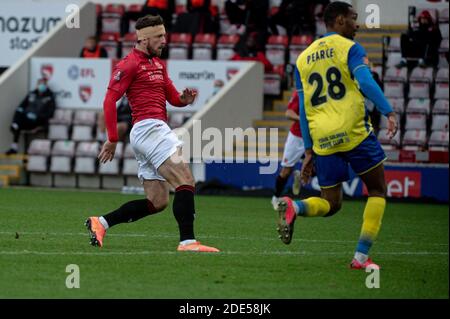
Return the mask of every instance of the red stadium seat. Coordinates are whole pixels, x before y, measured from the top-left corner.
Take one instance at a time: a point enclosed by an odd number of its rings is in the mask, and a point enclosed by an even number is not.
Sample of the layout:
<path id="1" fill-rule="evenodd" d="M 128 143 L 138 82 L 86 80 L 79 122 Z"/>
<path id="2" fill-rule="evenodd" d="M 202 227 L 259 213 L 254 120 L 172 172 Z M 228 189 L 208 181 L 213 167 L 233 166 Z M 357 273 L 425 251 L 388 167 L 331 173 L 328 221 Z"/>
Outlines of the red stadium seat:
<path id="1" fill-rule="evenodd" d="M 266 46 L 266 55 L 268 60 L 274 65 L 285 65 L 285 58 L 286 50 L 288 46 L 288 37 L 279 35 L 273 35 L 269 37 Z"/>
<path id="2" fill-rule="evenodd" d="M 129 54 L 132 49 L 133 49 L 136 43 L 137 38 L 136 33 L 128 33 L 123 37 L 122 44 L 122 58 Z"/>
<path id="3" fill-rule="evenodd" d="M 138 13 L 142 11 L 143 5 L 141 4 L 130 4 L 127 8 L 127 12 L 131 12 Z"/>
<path id="4" fill-rule="evenodd" d="M 121 4 L 108 4 L 104 9 L 101 16 L 102 32 L 120 32 L 120 28 L 121 20 L 122 17 L 125 12 L 125 6 Z"/>
<path id="5" fill-rule="evenodd" d="M 118 45 L 119 45 L 118 41 L 119 37 L 119 33 L 102 33 L 100 37 L 100 39 L 99 44 L 107 51 L 109 59 L 110 58 L 117 58 L 118 50 Z"/>
<path id="6" fill-rule="evenodd" d="M 216 35 L 214 34 L 197 34 L 194 41 L 193 46 L 193 60 L 212 60 L 213 54 L 213 50 L 215 49 L 216 41 Z"/>
<path id="7" fill-rule="evenodd" d="M 239 40 L 239 36 L 237 35 L 221 35 L 218 42 L 217 47 L 217 60 L 228 60 L 233 56 L 234 52 L 234 48 L 236 44 L 237 44 Z"/>
<path id="8" fill-rule="evenodd" d="M 189 51 L 191 47 L 192 43 L 192 35 L 188 33 L 173 33 L 170 35 L 169 52 L 169 58 L 172 59 L 183 60 L 188 59 L 189 55 Z"/>
<path id="9" fill-rule="evenodd" d="M 289 63 L 291 64 L 295 64 L 298 57 L 304 49 L 305 50 L 314 40 L 314 38 L 310 35 L 302 35 L 300 36 L 292 36 L 290 45 L 289 46 Z"/>

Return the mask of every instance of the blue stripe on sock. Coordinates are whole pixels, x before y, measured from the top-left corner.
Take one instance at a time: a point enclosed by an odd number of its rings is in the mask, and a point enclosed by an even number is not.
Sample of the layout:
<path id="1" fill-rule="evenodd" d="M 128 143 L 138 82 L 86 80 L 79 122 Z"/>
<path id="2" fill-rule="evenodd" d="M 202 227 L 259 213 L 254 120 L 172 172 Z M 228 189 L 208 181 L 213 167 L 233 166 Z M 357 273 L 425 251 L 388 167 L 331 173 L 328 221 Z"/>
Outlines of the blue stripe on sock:
<path id="1" fill-rule="evenodd" d="M 372 245 L 372 241 L 368 239 L 364 238 L 365 239 L 361 238 L 358 242 L 357 248 L 356 251 L 366 255 L 368 255 L 368 253 Z"/>
<path id="2" fill-rule="evenodd" d="M 304 202 L 300 200 L 298 200 L 293 202 L 297 205 L 298 209 L 297 215 L 300 216 L 304 216 L 306 212 L 306 207 Z"/>

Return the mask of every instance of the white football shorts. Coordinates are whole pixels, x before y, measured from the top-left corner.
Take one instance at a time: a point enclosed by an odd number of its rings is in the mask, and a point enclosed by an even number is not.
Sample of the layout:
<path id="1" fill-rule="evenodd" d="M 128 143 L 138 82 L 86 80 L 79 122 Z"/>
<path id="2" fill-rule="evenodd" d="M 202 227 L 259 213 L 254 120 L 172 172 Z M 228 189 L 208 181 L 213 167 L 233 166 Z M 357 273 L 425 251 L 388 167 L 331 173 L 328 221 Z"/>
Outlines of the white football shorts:
<path id="1" fill-rule="evenodd" d="M 179 140 L 177 136 L 164 121 L 156 119 L 146 119 L 135 124 L 130 133 L 130 142 L 135 153 L 136 161 L 137 159 L 139 165 L 138 172 L 138 177 L 142 182 L 145 180 L 157 180 L 166 181 L 157 171 L 161 164 L 177 151 L 177 148 L 182 146 L 183 142 Z"/>
<path id="2" fill-rule="evenodd" d="M 298 163 L 305 152 L 304 143 L 302 138 L 296 136 L 290 132 L 289 132 L 285 143 L 283 157 L 281 165 L 283 167 L 294 167 L 296 163 Z"/>

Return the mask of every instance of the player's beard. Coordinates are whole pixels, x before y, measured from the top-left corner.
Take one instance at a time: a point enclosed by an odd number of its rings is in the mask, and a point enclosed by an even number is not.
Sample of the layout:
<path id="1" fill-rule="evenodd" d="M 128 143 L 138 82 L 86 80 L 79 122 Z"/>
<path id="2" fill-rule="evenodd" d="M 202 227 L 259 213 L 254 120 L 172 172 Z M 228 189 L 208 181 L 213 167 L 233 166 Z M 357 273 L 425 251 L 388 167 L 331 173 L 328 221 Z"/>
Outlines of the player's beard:
<path id="1" fill-rule="evenodd" d="M 149 45 L 148 44 L 147 51 L 148 51 L 150 56 L 155 57 L 161 57 L 163 48 L 165 47 L 163 46 L 161 46 L 155 50 L 156 49 L 154 49 Z"/>

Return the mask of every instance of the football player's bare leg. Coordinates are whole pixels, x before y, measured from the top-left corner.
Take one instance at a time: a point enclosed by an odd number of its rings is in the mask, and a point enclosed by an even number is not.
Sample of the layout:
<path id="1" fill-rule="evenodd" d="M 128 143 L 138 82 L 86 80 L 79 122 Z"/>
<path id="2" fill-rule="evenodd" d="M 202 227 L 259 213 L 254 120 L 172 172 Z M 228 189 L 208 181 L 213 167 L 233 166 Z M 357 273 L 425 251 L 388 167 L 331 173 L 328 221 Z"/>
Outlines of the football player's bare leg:
<path id="1" fill-rule="evenodd" d="M 173 205 L 173 213 L 179 225 L 180 237 L 180 242 L 191 241 L 195 241 L 194 230 L 193 225 L 195 213 L 194 199 L 195 187 L 194 180 L 189 168 L 186 163 L 184 163 L 180 147 L 176 152 L 161 165 L 158 169 L 158 173 L 166 179 L 168 183 L 172 185 L 175 190 L 175 195 Z"/>

